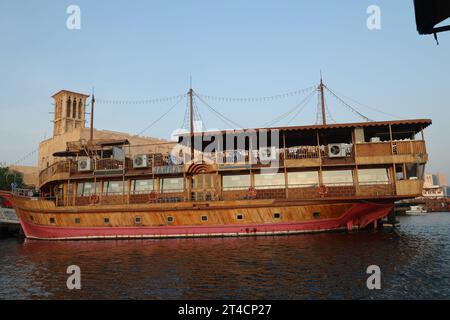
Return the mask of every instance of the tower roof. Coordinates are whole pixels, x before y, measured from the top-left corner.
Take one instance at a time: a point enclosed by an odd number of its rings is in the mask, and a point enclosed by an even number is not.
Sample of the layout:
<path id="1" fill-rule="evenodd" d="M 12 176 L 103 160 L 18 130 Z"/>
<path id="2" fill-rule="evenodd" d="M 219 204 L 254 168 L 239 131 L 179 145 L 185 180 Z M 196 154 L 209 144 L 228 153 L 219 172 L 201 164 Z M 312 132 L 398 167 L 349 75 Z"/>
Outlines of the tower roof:
<path id="1" fill-rule="evenodd" d="M 62 93 L 66 93 L 78 95 L 86 97 L 89 97 L 89 95 L 77 92 L 66 90 L 61 90 L 59 91 L 53 95 L 51 96 L 54 97 L 61 94 Z"/>

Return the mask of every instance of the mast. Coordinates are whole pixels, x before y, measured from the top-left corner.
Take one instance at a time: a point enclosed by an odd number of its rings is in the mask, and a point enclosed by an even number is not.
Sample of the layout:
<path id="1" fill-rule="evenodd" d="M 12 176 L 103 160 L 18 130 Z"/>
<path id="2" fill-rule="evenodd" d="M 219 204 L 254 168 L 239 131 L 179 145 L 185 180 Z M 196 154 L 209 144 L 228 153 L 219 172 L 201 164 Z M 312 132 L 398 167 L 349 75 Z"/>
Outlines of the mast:
<path id="1" fill-rule="evenodd" d="M 325 102 L 324 93 L 324 86 L 322 78 L 322 75 L 321 75 L 319 88 L 321 97 L 321 105 L 322 113 L 323 125 L 325 125 L 327 124 L 326 121 Z"/>
<path id="2" fill-rule="evenodd" d="M 91 106 L 90 123 L 90 141 L 91 145 L 93 143 L 94 129 L 93 124 L 94 126 L 94 111 L 95 97 L 93 92 L 92 97 Z"/>
<path id="3" fill-rule="evenodd" d="M 193 108 L 193 91 L 192 87 L 191 87 L 188 93 L 189 99 L 189 103 L 190 123 L 190 150 L 191 160 L 194 161 L 194 127 Z"/>

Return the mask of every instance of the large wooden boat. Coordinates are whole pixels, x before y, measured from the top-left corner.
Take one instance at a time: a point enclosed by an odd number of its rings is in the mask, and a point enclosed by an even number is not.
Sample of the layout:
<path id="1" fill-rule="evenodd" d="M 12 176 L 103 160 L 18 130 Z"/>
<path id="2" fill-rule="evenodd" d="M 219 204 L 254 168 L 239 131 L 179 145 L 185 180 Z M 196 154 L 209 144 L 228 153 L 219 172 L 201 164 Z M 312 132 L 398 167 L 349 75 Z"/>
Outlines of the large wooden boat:
<path id="1" fill-rule="evenodd" d="M 383 219 L 391 217 L 395 201 L 421 195 L 425 165 L 428 159 L 423 132 L 432 122 L 427 119 L 331 124 L 326 123 L 324 104 L 322 99 L 323 123 L 318 125 L 262 128 L 205 132 L 195 132 L 193 126 L 192 98 L 195 93 L 191 89 L 188 94 L 190 101 L 190 131 L 181 135 L 170 154 L 142 152 L 134 155 L 128 140 L 95 140 L 91 134 L 91 140 L 68 143 L 66 150 L 57 154 L 61 159 L 40 173 L 40 197 L 30 197 L 16 192 L 13 201 L 24 232 L 28 238 L 47 239 L 147 238 L 266 235 L 360 229 L 379 226 Z M 323 97 L 323 83 L 318 88 Z"/>

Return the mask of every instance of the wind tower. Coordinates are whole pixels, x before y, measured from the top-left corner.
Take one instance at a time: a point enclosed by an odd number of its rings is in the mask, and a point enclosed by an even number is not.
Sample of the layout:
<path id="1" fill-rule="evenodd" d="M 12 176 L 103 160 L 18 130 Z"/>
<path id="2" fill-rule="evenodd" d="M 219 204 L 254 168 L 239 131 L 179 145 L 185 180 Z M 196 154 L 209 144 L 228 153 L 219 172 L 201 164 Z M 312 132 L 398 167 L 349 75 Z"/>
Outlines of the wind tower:
<path id="1" fill-rule="evenodd" d="M 85 112 L 86 100 L 90 95 L 64 90 L 62 90 L 51 96 L 54 100 L 54 121 L 53 136 L 61 135 L 79 128 L 85 128 Z"/>

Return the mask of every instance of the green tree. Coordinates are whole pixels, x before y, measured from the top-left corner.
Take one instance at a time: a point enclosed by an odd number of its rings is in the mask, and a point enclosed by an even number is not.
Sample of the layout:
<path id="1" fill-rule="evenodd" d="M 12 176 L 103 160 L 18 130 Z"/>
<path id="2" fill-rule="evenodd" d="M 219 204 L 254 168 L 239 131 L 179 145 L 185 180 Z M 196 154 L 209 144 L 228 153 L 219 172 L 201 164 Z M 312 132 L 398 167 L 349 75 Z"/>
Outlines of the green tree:
<path id="1" fill-rule="evenodd" d="M 0 190 L 10 191 L 12 183 L 16 183 L 17 187 L 21 187 L 23 183 L 23 176 L 22 174 L 15 171 L 10 170 L 8 167 L 4 167 L 0 166 Z"/>

